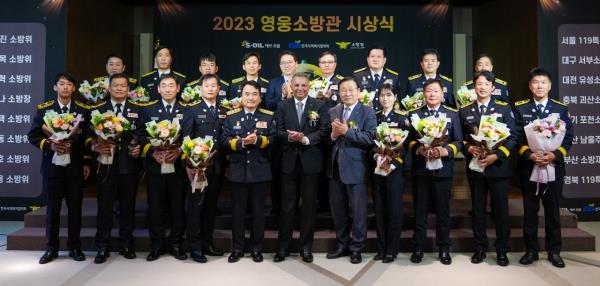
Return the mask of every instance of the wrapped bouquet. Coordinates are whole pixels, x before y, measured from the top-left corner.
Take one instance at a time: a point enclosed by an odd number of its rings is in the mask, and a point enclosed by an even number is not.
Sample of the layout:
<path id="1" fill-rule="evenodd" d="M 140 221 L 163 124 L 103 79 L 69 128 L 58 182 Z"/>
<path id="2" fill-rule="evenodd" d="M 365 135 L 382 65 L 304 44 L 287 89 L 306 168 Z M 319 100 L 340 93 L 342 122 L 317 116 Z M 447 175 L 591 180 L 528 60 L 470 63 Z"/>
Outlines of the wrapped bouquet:
<path id="1" fill-rule="evenodd" d="M 45 133 L 49 135 L 49 140 L 58 141 L 65 141 L 72 137 L 78 129 L 78 125 L 82 119 L 81 115 L 76 116 L 71 113 L 62 113 L 60 114 L 53 110 L 47 110 L 43 118 L 45 124 L 42 128 Z M 52 159 L 52 163 L 59 166 L 66 166 L 71 163 L 70 153 L 63 154 L 59 154 L 55 152 Z"/>
<path id="2" fill-rule="evenodd" d="M 131 130 L 131 124 L 126 118 L 120 115 L 116 116 L 111 110 L 101 113 L 97 110 L 91 112 L 91 118 L 92 128 L 99 139 L 115 145 L 114 140 L 120 136 L 125 131 Z M 101 154 L 97 159 L 101 164 L 108 165 L 112 164 L 114 154 Z"/>
<path id="3" fill-rule="evenodd" d="M 446 142 L 447 129 L 446 127 L 450 120 L 443 112 L 437 117 L 432 115 L 421 119 L 416 113 L 411 116 L 411 124 L 420 136 L 419 142 L 433 147 L 436 146 L 442 146 Z M 442 160 L 439 157 L 435 159 L 427 159 L 426 166 L 427 170 L 435 170 L 443 168 Z"/>
<path id="4" fill-rule="evenodd" d="M 510 131 L 507 125 L 504 123 L 497 121 L 498 116 L 497 112 L 490 115 L 483 115 L 480 120 L 479 128 L 476 130 L 476 134 L 471 134 L 471 137 L 484 149 L 484 153 L 479 157 L 484 157 L 491 153 L 494 153 L 504 140 L 505 141 L 510 135 Z M 469 169 L 483 174 L 484 168 L 479 162 L 479 158 L 473 157 L 469 164 Z"/>
<path id="5" fill-rule="evenodd" d="M 212 136 L 200 137 L 192 139 L 187 135 L 183 140 L 181 148 L 187 165 L 191 172 L 187 172 L 191 183 L 192 194 L 197 189 L 203 190 L 208 184 L 205 173 L 206 168 L 211 165 L 213 156 L 217 151 L 213 151 L 214 143 Z"/>
<path id="6" fill-rule="evenodd" d="M 180 147 L 175 143 L 179 136 L 180 128 L 180 124 L 178 118 L 174 118 L 172 121 L 166 120 L 161 121 L 157 123 L 156 121 L 151 121 L 146 123 L 146 130 L 150 137 L 150 144 L 160 151 L 167 150 L 177 149 Z M 175 172 L 175 168 L 174 164 L 165 162 L 161 164 L 161 173 L 166 174 Z"/>

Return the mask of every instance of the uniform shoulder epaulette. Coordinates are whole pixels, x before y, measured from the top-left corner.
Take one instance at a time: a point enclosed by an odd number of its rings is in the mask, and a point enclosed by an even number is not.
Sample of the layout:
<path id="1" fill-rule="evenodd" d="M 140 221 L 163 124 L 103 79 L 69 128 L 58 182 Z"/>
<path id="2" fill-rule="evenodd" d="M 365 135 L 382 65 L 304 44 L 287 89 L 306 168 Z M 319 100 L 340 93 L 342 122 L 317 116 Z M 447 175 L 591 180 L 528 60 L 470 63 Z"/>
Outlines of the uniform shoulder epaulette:
<path id="1" fill-rule="evenodd" d="M 461 108 L 465 108 L 473 104 L 475 101 L 471 101 L 471 102 L 465 104 L 461 106 Z M 498 102 L 497 100 L 496 102 Z"/>
<path id="2" fill-rule="evenodd" d="M 78 106 L 85 109 L 89 110 L 90 108 L 90 106 L 76 100 L 74 100 L 74 103 Z"/>
<path id="3" fill-rule="evenodd" d="M 102 101 L 93 105 L 89 105 L 89 107 L 88 105 L 89 109 L 95 109 L 102 106 L 106 104 L 106 101 Z"/>
<path id="4" fill-rule="evenodd" d="M 566 104 L 558 100 L 552 99 L 551 100 L 551 101 L 558 104 L 562 106 L 567 106 Z"/>
<path id="5" fill-rule="evenodd" d="M 232 110 L 231 110 L 226 113 L 226 115 L 230 116 L 231 115 L 238 113 L 242 110 L 241 108 L 237 108 Z"/>
<path id="6" fill-rule="evenodd" d="M 508 106 L 508 103 L 500 100 L 496 100 L 495 103 L 500 105 L 503 106 Z"/>
<path id="7" fill-rule="evenodd" d="M 352 72 L 355 73 L 356 73 L 364 71 L 368 68 L 366 67 L 362 67 L 364 68 L 360 68 Z"/>
<path id="8" fill-rule="evenodd" d="M 408 115 L 408 112 L 406 111 L 394 109 L 394 113 L 405 116 Z"/>
<path id="9" fill-rule="evenodd" d="M 160 101 L 158 100 L 153 100 L 155 101 L 144 102 L 140 102 L 128 101 L 131 102 L 133 104 L 140 106 L 145 107 L 155 104 Z"/>
<path id="10" fill-rule="evenodd" d="M 344 77 L 340 75 L 336 75 L 335 77 L 340 80 L 342 80 Z"/>
<path id="11" fill-rule="evenodd" d="M 441 105 L 446 109 L 454 112 L 458 112 L 458 110 L 448 106 L 444 105 Z"/>
<path id="12" fill-rule="evenodd" d="M 154 70 L 152 71 L 147 73 L 141 76 L 142 78 L 145 77 L 149 76 L 157 72 L 158 71 Z"/>
<path id="13" fill-rule="evenodd" d="M 135 84 L 136 82 L 137 84 L 137 79 L 133 78 L 129 78 L 129 83 Z"/>
<path id="14" fill-rule="evenodd" d="M 410 76 L 409 75 L 408 80 L 413 80 L 418 78 L 422 76 L 422 74 L 416 74 L 414 75 Z"/>
<path id="15" fill-rule="evenodd" d="M 275 113 L 272 111 L 264 109 L 260 108 L 259 107 L 258 111 L 265 114 L 269 115 L 273 115 Z"/>
<path id="16" fill-rule="evenodd" d="M 220 82 L 222 85 L 229 86 L 229 83 L 226 81 L 221 79 Z"/>
<path id="17" fill-rule="evenodd" d="M 497 78 L 495 78 L 495 82 L 502 85 L 507 86 L 507 82 Z"/>
<path id="18" fill-rule="evenodd" d="M 188 77 L 187 76 L 180 73 L 176 71 L 173 71 L 174 74 L 180 77 L 184 78 Z"/>
<path id="19" fill-rule="evenodd" d="M 54 100 L 50 100 L 50 101 L 45 102 L 38 105 L 37 106 L 38 109 L 43 109 L 53 105 L 55 101 Z"/>
<path id="20" fill-rule="evenodd" d="M 374 113 L 377 115 L 378 115 L 382 113 L 384 111 L 381 110 L 379 110 Z"/>
<path id="21" fill-rule="evenodd" d="M 518 106 L 526 104 L 530 102 L 530 99 L 524 99 L 526 100 L 522 100 L 515 103 L 515 106 Z"/>
<path id="22" fill-rule="evenodd" d="M 185 105 L 185 106 L 190 107 L 195 106 L 201 103 L 201 101 L 200 100 L 196 100 L 198 101 L 191 102 Z M 182 103 L 181 101 L 180 103 Z"/>
<path id="23" fill-rule="evenodd" d="M 186 107 L 189 106 L 188 103 L 185 102 L 181 100 L 179 100 L 178 103 L 182 106 Z"/>
<path id="24" fill-rule="evenodd" d="M 269 83 L 269 80 L 268 80 L 264 78 L 260 77 L 261 80 L 267 83 Z"/>
<path id="25" fill-rule="evenodd" d="M 471 80 L 468 81 L 463 84 L 463 86 L 467 86 L 473 84 L 473 81 Z"/>
<path id="26" fill-rule="evenodd" d="M 245 77 L 238 77 L 240 78 L 236 78 L 231 81 L 232 84 L 237 83 L 243 81 Z"/>
<path id="27" fill-rule="evenodd" d="M 440 73 L 440 77 L 445 80 L 450 82 L 454 81 L 452 79 L 441 74 Z"/>
<path id="28" fill-rule="evenodd" d="M 199 83 L 200 80 L 198 79 L 199 80 L 195 80 L 186 84 L 187 87 L 190 87 Z"/>
<path id="29" fill-rule="evenodd" d="M 386 71 L 394 75 L 398 76 L 398 73 L 397 72 L 392 70 L 388 68 L 385 68 Z"/>
<path id="30" fill-rule="evenodd" d="M 107 77 L 105 76 L 100 76 L 102 77 L 97 77 L 92 80 L 95 82 L 102 81 Z"/>

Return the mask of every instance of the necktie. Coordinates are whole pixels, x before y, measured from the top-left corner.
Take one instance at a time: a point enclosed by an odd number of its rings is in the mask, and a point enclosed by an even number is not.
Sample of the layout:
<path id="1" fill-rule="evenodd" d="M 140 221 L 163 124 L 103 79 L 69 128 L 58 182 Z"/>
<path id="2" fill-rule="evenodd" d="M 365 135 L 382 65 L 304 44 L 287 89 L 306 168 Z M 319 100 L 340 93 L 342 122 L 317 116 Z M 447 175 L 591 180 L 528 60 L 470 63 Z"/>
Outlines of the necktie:
<path id="1" fill-rule="evenodd" d="M 167 103 L 166 110 L 169 116 L 170 114 L 171 116 L 171 111 L 172 107 L 169 103 L 168 105 Z"/>
<path id="2" fill-rule="evenodd" d="M 485 105 L 481 105 L 480 108 L 480 115 L 484 115 L 486 110 L 486 106 Z"/>
<path id="3" fill-rule="evenodd" d="M 62 113 L 68 113 L 68 107 L 67 106 L 63 106 L 61 109 Z"/>
<path id="4" fill-rule="evenodd" d="M 298 122 L 302 122 L 301 121 L 303 110 L 303 104 L 302 102 L 298 102 L 296 105 L 297 112 Z"/>
<path id="5" fill-rule="evenodd" d="M 379 74 L 375 74 L 374 77 L 374 85 L 377 87 L 379 84 L 380 78 Z"/>
<path id="6" fill-rule="evenodd" d="M 209 109 L 210 112 L 213 117 L 215 114 L 215 107 L 214 106 L 210 106 Z"/>
<path id="7" fill-rule="evenodd" d="M 438 116 L 439 118 L 439 114 L 438 110 L 432 109 L 430 110 L 430 114 L 435 115 L 433 116 L 437 118 Z"/>
<path id="8" fill-rule="evenodd" d="M 539 104 L 536 106 L 537 112 L 538 119 L 539 118 L 541 118 L 543 113 L 543 108 L 545 107 L 541 104 Z"/>
<path id="9" fill-rule="evenodd" d="M 345 123 L 348 119 L 350 115 L 350 109 L 349 107 L 345 107 L 344 110 L 343 117 Z"/>
<path id="10" fill-rule="evenodd" d="M 122 108 L 122 104 L 120 103 L 118 103 L 114 106 L 116 106 L 116 111 L 115 115 L 118 116 L 120 115 L 122 111 L 121 106 Z"/>
<path id="11" fill-rule="evenodd" d="M 252 116 L 253 114 L 249 112 L 250 113 L 246 113 L 246 118 L 249 123 L 252 119 Z"/>

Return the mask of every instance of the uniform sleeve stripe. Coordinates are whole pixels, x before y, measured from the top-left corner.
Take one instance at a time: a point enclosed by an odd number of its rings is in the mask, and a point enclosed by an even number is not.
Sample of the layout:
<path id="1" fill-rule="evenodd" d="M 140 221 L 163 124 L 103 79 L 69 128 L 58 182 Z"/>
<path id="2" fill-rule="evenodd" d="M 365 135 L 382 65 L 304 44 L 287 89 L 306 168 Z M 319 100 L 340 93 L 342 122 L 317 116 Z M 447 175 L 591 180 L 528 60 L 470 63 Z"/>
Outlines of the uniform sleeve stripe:
<path id="1" fill-rule="evenodd" d="M 262 141 L 260 147 L 261 148 L 266 148 L 269 143 L 269 142 L 267 137 L 263 135 L 264 136 L 261 136 Z"/>
<path id="2" fill-rule="evenodd" d="M 395 160 L 402 164 L 403 164 L 403 160 L 399 157 L 396 157 Z"/>
<path id="3" fill-rule="evenodd" d="M 500 146 L 498 149 L 504 153 L 507 158 L 510 154 L 510 151 L 505 147 L 504 146 Z"/>
<path id="4" fill-rule="evenodd" d="M 39 145 L 40 150 L 44 151 L 43 150 L 43 147 L 47 140 L 48 139 L 42 139 Z"/>
<path id="5" fill-rule="evenodd" d="M 149 149 L 151 145 L 152 144 L 148 143 L 144 146 L 142 154 L 143 158 L 144 157 L 146 156 Z"/>
<path id="6" fill-rule="evenodd" d="M 230 142 L 230 148 L 234 151 L 238 151 L 236 150 L 237 146 L 237 142 L 238 140 L 236 137 L 235 139 L 231 139 Z"/>
<path id="7" fill-rule="evenodd" d="M 412 152 L 412 150 L 414 146 L 417 142 L 415 141 L 411 141 L 409 144 L 409 152 Z"/>
<path id="8" fill-rule="evenodd" d="M 565 157 L 567 156 L 567 152 L 566 149 L 561 146 L 558 148 L 558 152 L 559 150 L 562 154 L 564 158 Z"/>
<path id="9" fill-rule="evenodd" d="M 519 153 L 519 156 L 522 156 L 525 151 L 529 149 L 530 148 L 526 145 L 525 145 L 521 147 L 518 153 Z"/>
<path id="10" fill-rule="evenodd" d="M 458 151 L 457 147 L 453 144 L 448 144 L 449 147 L 452 148 L 454 155 L 455 157 Z"/>

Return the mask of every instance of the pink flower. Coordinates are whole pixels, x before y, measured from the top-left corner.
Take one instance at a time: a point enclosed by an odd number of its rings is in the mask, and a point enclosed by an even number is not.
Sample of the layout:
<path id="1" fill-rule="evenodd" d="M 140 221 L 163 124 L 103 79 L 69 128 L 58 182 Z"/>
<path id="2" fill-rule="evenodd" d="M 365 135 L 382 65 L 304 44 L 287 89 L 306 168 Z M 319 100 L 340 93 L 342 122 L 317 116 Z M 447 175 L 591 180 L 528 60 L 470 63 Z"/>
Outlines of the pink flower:
<path id="1" fill-rule="evenodd" d="M 549 130 L 543 130 L 542 133 L 542 135 L 548 138 L 550 138 L 552 136 L 552 132 Z"/>

